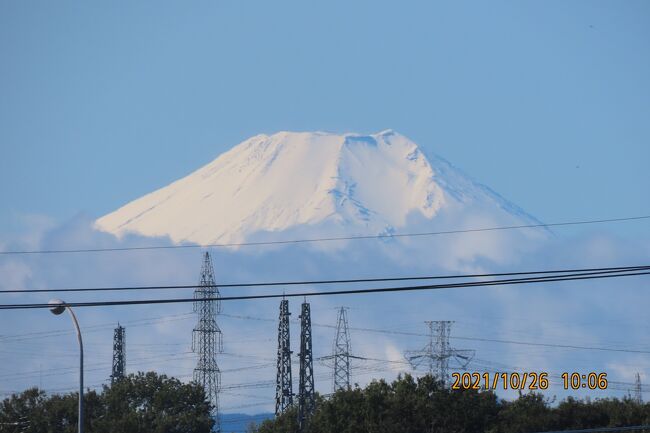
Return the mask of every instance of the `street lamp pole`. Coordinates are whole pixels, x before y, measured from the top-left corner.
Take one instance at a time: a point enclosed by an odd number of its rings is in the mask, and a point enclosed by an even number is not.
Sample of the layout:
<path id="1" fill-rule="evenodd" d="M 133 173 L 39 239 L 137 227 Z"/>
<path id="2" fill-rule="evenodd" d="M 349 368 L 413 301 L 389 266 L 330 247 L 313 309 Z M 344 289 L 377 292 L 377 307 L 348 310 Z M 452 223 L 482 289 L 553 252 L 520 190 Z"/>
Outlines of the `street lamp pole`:
<path id="1" fill-rule="evenodd" d="M 83 346 L 82 338 L 80 328 L 76 317 L 72 308 L 66 305 L 62 300 L 54 299 L 49 302 L 51 312 L 56 315 L 60 315 L 67 309 L 71 317 L 76 330 L 80 353 L 79 386 L 78 411 L 78 433 L 83 433 L 83 427 L 84 423 L 83 416 L 84 412 L 83 407 Z"/>

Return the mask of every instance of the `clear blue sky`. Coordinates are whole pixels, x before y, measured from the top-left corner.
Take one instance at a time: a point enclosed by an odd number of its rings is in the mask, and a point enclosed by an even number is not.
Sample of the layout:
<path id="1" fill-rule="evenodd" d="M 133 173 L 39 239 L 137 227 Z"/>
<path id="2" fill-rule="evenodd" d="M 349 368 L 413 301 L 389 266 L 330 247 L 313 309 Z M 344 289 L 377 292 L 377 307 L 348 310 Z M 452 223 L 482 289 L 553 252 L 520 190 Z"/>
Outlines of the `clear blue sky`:
<path id="1" fill-rule="evenodd" d="M 81 211 L 96 217 L 188 173 L 250 135 L 281 130 L 317 130 L 374 132 L 391 127 L 441 155 L 544 221 L 648 214 L 650 141 L 650 1 L 492 1 L 488 2 L 268 1 L 253 2 L 212 0 L 188 2 L 166 1 L 119 2 L 3 1 L 0 5 L 0 223 L 8 231 L 17 214 L 43 214 L 62 221 Z M 645 231 L 645 223 L 631 230 Z"/>

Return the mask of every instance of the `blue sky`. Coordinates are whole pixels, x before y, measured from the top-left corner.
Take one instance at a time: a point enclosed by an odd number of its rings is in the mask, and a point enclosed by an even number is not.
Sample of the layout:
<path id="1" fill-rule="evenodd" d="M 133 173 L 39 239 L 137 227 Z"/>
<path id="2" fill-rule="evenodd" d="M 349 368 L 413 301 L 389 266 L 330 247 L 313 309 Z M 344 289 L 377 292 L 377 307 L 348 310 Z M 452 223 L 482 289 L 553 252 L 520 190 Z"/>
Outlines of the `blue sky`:
<path id="1" fill-rule="evenodd" d="M 0 152 L 0 218 L 5 232 L 14 229 L 23 214 L 47 215 L 60 222 L 81 211 L 96 217 L 188 173 L 250 135 L 281 130 L 315 130 L 373 132 L 392 127 L 439 154 L 544 221 L 650 213 L 647 203 L 650 119 L 650 6 L 646 1 L 444 2 L 270 2 L 197 1 L 188 5 L 162 1 L 91 4 L 28 1 L 0 3 Z M 639 224 L 610 229 L 635 234 L 645 228 Z"/>
<path id="2" fill-rule="evenodd" d="M 650 144 L 650 3 L 644 1 L 378 2 L 321 2 L 161 1 L 87 3 L 32 1 L 0 2 L 0 247 L 122 246 L 154 242 L 133 237 L 120 242 L 90 230 L 91 220 L 187 174 L 251 135 L 289 129 L 371 133 L 392 128 L 440 155 L 544 222 L 650 214 L 648 200 Z M 354 313 L 351 325 L 424 331 L 423 319 L 455 319 L 459 335 L 650 350 L 648 339 L 647 294 L 637 280 L 577 286 L 575 291 L 559 284 L 522 293 L 515 289 L 417 296 L 413 302 L 387 296 L 369 308 L 365 299 L 314 301 L 314 321 L 333 324 L 336 306 L 347 301 Z M 194 282 L 199 269 L 198 251 L 179 254 L 5 257 L 0 260 L 0 288 Z M 470 263 L 470 269 L 502 270 L 647 263 L 650 258 L 648 222 L 608 225 L 548 242 L 508 263 Z M 89 363 L 109 360 L 113 321 L 127 322 L 127 342 L 138 342 L 131 359 L 170 355 L 186 349 L 194 318 L 186 305 L 160 309 L 87 309 L 79 313 L 83 326 L 97 326 L 88 335 Z M 388 254 L 377 262 L 355 263 L 331 257 L 321 259 L 335 275 L 319 275 L 301 250 L 217 253 L 219 281 L 272 280 L 423 272 L 422 268 L 400 268 Z M 650 377 L 647 355 L 539 350 L 473 343 L 482 358 L 512 367 L 609 371 L 620 380 L 629 382 L 637 370 Z M 69 368 L 76 341 L 68 334 L 41 341 L 0 342 L 0 365 L 20 365 L 24 373 L 0 389 L 0 394 L 40 381 L 52 390 L 74 387 L 74 370 L 39 377 L 39 368 Z M 274 356 L 275 325 L 255 319 L 241 325 L 232 317 L 223 323 L 227 351 L 265 358 Z M 12 334 L 69 328 L 69 324 L 41 312 L 10 312 L 0 317 L 0 328 Z M 404 349 L 418 349 L 425 340 L 353 335 L 355 351 L 380 358 L 397 358 Z M 276 303 L 226 305 L 226 313 L 275 319 Z M 144 361 L 141 368 L 155 368 L 188 378 L 195 360 L 187 355 L 180 364 Z M 419 257 L 430 246 L 441 257 L 449 241 L 417 244 Z M 319 354 L 330 348 L 331 329 L 318 329 Z M 89 371 L 88 384 L 106 381 L 106 365 Z M 253 412 L 272 407 L 273 388 L 265 389 L 263 406 L 244 409 Z M 223 401 L 234 410 L 249 397 L 231 395 Z M 144 330 L 132 321 L 153 317 L 164 318 Z M 273 365 L 249 377 L 273 378 Z M 224 369 L 241 365 L 240 358 L 224 359 Z M 15 372 L 0 368 L 0 382 Z M 224 376 L 224 381 L 241 382 L 247 377 Z M 457 242 L 471 250 L 475 238 Z M 351 256 L 365 257 L 367 245 Z M 450 271 L 433 266 L 429 273 Z M 328 388 L 328 377 L 318 387 Z"/>

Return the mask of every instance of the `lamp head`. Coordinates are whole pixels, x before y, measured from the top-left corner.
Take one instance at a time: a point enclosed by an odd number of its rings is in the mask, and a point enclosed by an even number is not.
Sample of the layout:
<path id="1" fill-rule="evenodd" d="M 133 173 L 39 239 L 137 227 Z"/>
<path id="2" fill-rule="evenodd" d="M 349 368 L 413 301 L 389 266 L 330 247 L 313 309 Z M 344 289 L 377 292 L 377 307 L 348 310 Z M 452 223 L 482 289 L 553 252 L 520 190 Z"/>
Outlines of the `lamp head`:
<path id="1" fill-rule="evenodd" d="M 53 299 L 48 302 L 49 308 L 52 314 L 57 315 L 58 315 L 62 314 L 65 310 L 65 302 L 59 299 Z"/>

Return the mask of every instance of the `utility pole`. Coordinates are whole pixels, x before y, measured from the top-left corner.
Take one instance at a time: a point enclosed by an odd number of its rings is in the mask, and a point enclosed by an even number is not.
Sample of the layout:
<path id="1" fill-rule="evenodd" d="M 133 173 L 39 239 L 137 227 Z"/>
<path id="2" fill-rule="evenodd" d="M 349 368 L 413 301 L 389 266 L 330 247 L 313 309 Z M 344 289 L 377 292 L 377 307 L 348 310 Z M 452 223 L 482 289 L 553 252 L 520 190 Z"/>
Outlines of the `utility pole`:
<path id="1" fill-rule="evenodd" d="M 350 341 L 347 316 L 345 307 L 341 307 L 338 314 L 336 338 L 334 344 L 334 380 L 333 391 L 346 390 L 350 390 Z"/>
<path id="2" fill-rule="evenodd" d="M 449 341 L 451 330 L 452 321 L 426 321 L 429 331 L 429 340 L 426 346 L 421 350 L 405 352 L 405 358 L 410 362 L 414 369 L 419 368 L 425 361 L 428 368 L 429 373 L 440 381 L 443 388 L 447 386 L 449 375 L 449 360 L 455 359 L 463 370 L 473 358 L 475 351 L 471 350 L 460 350 L 451 348 Z"/>
<path id="3" fill-rule="evenodd" d="M 311 322 L 310 311 L 310 304 L 305 301 L 302 305 L 300 318 L 301 320 L 301 341 L 299 357 L 300 363 L 299 377 L 298 418 L 299 432 L 305 431 L 306 426 L 315 408 L 315 397 L 313 367 L 312 342 Z"/>
<path id="4" fill-rule="evenodd" d="M 118 324 L 118 327 L 114 329 L 113 348 L 113 359 L 112 364 L 111 385 L 125 376 L 126 359 L 125 332 L 125 328 Z"/>
<path id="5" fill-rule="evenodd" d="M 192 333 L 192 350 L 198 354 L 197 366 L 194 370 L 193 380 L 204 387 L 206 397 L 212 407 L 211 414 L 215 422 L 213 431 L 221 432 L 219 405 L 219 396 L 221 373 L 216 360 L 216 354 L 223 351 L 222 334 L 216 320 L 217 314 L 221 312 L 220 294 L 215 282 L 213 267 L 210 254 L 206 251 L 202 266 L 199 286 L 195 289 L 193 308 L 198 316 L 198 322 Z"/>
<path id="6" fill-rule="evenodd" d="M 289 316 L 290 316 L 288 300 L 283 299 L 280 304 L 278 332 L 277 368 L 276 381 L 276 399 L 275 414 L 277 416 L 285 412 L 293 403 L 291 359 L 290 338 Z"/>

